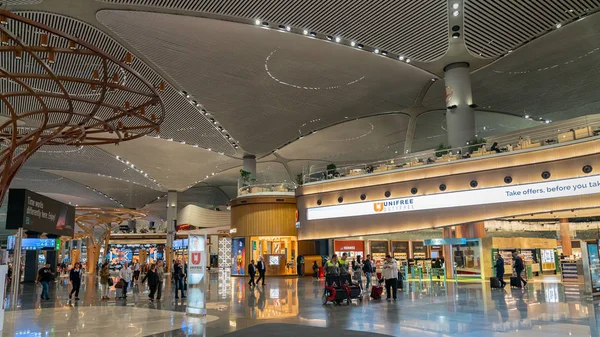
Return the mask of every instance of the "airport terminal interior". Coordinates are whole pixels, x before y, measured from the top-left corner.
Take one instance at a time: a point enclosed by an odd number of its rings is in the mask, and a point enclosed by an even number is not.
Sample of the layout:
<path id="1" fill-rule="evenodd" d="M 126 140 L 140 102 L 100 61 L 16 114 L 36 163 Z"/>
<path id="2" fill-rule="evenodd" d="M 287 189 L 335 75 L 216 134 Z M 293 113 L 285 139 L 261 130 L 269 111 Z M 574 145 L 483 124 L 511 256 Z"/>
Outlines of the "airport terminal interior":
<path id="1" fill-rule="evenodd" d="M 37 337 L 88 336 L 352 336 L 462 336 L 567 336 L 600 337 L 600 179 L 600 0 L 278 0 L 0 0 L 0 289 L 4 290 L 0 329 L 2 336 Z"/>

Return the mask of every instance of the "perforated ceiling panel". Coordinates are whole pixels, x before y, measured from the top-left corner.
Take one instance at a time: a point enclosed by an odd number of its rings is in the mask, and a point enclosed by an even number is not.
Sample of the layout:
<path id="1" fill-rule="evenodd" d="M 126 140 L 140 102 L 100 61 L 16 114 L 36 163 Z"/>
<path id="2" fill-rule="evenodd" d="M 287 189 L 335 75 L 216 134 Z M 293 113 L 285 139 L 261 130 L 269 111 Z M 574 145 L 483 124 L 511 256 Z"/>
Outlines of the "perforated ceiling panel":
<path id="1" fill-rule="evenodd" d="M 338 36 L 400 55 L 404 55 L 418 61 L 427 62 L 443 56 L 448 48 L 447 17 L 447 2 L 443 0 L 378 0 L 334 0 L 330 1 L 314 0 L 267 1 L 262 0 L 99 0 L 107 3 L 147 6 L 201 12 L 253 20 L 258 19 L 272 23 L 287 25 L 300 29 L 306 29 L 328 35 Z"/>
<path id="2" fill-rule="evenodd" d="M 472 54 L 487 58 L 492 58 L 503 55 L 529 41 L 551 30 L 564 25 L 584 15 L 588 15 L 600 9 L 600 0 L 534 0 L 506 1 L 488 0 L 484 1 L 478 0 L 465 0 L 464 29 L 467 48 Z"/>
<path id="3" fill-rule="evenodd" d="M 184 141 L 188 144 L 198 144 L 202 147 L 209 148 L 234 156 L 237 152 L 225 137 L 223 133 L 216 129 L 214 124 L 173 87 L 168 84 L 166 90 L 161 94 L 166 110 L 166 117 L 161 129 L 160 135 L 164 138 L 172 138 L 177 141 Z M 50 26 L 79 38 L 118 58 L 122 58 L 127 50 L 103 32 L 90 25 L 72 18 L 56 14 L 41 12 L 23 11 L 18 14 Z M 138 72 L 151 83 L 158 85 L 163 79 L 147 65 L 135 57 L 131 67 Z M 65 59 L 63 63 L 58 61 L 52 66 L 60 69 L 61 74 L 68 75 L 69 71 L 73 72 L 82 71 L 81 67 Z M 38 39 L 34 31 L 24 38 L 31 39 Z M 19 67 L 15 60 L 10 60 L 12 67 Z M 127 101 L 127 98 L 115 97 L 117 101 Z M 92 68 L 88 66 L 90 80 L 92 77 Z M 51 88 L 42 88 L 42 90 L 54 90 Z"/>
<path id="4" fill-rule="evenodd" d="M 29 5 L 38 4 L 42 2 L 44 0 L 4 0 L 3 2 L 10 10 L 10 6 L 21 5 Z"/>

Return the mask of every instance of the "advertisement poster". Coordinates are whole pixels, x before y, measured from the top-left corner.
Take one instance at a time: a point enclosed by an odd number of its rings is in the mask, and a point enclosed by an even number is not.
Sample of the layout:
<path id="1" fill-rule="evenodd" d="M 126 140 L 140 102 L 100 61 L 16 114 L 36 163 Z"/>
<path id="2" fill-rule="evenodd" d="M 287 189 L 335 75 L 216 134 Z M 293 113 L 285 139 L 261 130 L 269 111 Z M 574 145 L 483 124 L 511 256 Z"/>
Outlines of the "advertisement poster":
<path id="1" fill-rule="evenodd" d="M 591 280 L 592 288 L 594 293 L 600 292 L 600 258 L 599 251 L 597 243 L 589 243 L 587 247 L 588 247 L 589 266 L 591 276 Z"/>
<path id="2" fill-rule="evenodd" d="M 114 270 L 120 270 L 123 266 L 125 262 L 129 263 L 131 265 L 133 261 L 138 260 L 140 255 L 140 250 L 146 251 L 146 261 L 139 261 L 140 264 L 149 263 L 153 263 L 163 259 L 164 253 L 164 245 L 148 244 L 114 244 L 109 246 L 109 251 L 107 255 L 109 262 L 109 269 Z"/>
<path id="3" fill-rule="evenodd" d="M 74 207 L 25 189 L 9 189 L 9 197 L 7 215 L 6 229 L 17 229 L 22 227 L 24 229 L 38 232 L 72 237 L 74 235 L 75 211 Z"/>
<path id="4" fill-rule="evenodd" d="M 246 265 L 245 256 L 245 238 L 236 238 L 232 240 L 232 270 L 231 275 L 245 275 L 245 263 Z"/>
<path id="5" fill-rule="evenodd" d="M 193 315 L 206 315 L 206 301 L 205 297 L 206 291 L 206 284 L 207 246 L 207 241 L 205 235 L 199 235 L 189 234 L 188 275 L 188 289 L 187 296 L 188 298 L 186 312 Z"/>

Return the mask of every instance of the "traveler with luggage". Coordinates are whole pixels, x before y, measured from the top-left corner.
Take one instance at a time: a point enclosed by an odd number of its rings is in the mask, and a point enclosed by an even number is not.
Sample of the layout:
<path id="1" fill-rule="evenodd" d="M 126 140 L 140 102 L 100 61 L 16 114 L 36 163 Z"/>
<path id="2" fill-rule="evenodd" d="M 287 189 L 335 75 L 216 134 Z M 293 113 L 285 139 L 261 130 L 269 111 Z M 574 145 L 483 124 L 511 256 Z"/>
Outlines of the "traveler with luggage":
<path id="1" fill-rule="evenodd" d="M 495 268 L 496 280 L 492 280 L 490 285 L 494 288 L 500 287 L 504 288 L 506 284 L 506 283 L 503 278 L 505 273 L 504 260 L 501 255 L 497 253 L 495 266 L 493 267 Z"/>
<path id="2" fill-rule="evenodd" d="M 386 296 L 387 301 L 391 301 L 392 297 L 393 297 L 394 302 L 397 298 L 398 268 L 397 263 L 390 255 L 386 255 L 386 259 L 383 265 L 382 271 L 385 282 L 386 292 L 387 298 Z"/>
<path id="3" fill-rule="evenodd" d="M 370 255 L 366 255 L 366 259 L 363 262 L 363 271 L 365 275 L 366 279 L 366 284 L 365 289 L 369 289 L 371 282 L 372 272 L 373 268 L 371 262 Z"/>
<path id="4" fill-rule="evenodd" d="M 514 269 L 515 274 L 516 272 L 516 277 L 511 277 L 511 286 L 517 287 L 518 288 L 522 288 L 522 286 L 526 286 L 528 282 L 523 279 L 521 274 L 524 269 L 524 263 L 522 258 L 518 255 L 516 251 L 514 253 L 513 251 Z"/>

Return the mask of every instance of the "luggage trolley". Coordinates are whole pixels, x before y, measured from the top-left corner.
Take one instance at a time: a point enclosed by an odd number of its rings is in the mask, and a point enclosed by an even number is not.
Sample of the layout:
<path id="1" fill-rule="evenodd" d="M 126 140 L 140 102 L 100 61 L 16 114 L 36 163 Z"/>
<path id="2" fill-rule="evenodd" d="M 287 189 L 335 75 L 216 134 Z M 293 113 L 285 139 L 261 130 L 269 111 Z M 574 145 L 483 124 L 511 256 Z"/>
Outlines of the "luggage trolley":
<path id="1" fill-rule="evenodd" d="M 340 305 L 344 300 L 349 304 L 351 300 L 346 286 L 341 285 L 339 276 L 326 276 L 324 292 L 322 296 L 322 304 L 325 305 L 329 302 L 331 302 L 335 305 Z"/>

